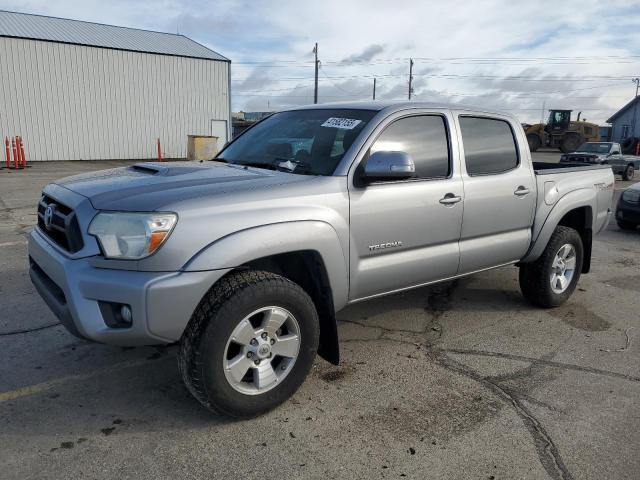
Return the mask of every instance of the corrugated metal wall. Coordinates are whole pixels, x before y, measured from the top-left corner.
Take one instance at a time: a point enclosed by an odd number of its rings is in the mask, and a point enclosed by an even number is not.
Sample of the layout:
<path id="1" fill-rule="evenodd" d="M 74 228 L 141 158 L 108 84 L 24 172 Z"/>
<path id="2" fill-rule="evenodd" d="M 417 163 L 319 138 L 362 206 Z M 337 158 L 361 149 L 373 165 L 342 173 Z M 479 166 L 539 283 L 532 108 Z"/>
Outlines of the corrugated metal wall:
<path id="1" fill-rule="evenodd" d="M 148 159 L 156 156 L 156 139 L 160 136 L 164 157 L 169 158 L 186 158 L 187 135 L 211 135 L 211 120 L 230 120 L 228 89 L 229 64 L 225 62 L 114 50 L 49 42 L 1 37 L 0 42 L 0 136 L 22 135 L 27 149 L 27 158 L 34 161 L 46 160 Z"/>
<path id="2" fill-rule="evenodd" d="M 636 137 L 640 136 L 640 106 L 634 110 L 634 106 L 632 105 L 620 115 L 616 117 L 612 125 L 612 141 L 617 142 L 621 142 L 628 137 Z M 634 123 L 634 112 L 636 116 Z M 625 130 L 627 135 L 624 137 Z M 635 125 L 635 131 L 633 130 Z"/>

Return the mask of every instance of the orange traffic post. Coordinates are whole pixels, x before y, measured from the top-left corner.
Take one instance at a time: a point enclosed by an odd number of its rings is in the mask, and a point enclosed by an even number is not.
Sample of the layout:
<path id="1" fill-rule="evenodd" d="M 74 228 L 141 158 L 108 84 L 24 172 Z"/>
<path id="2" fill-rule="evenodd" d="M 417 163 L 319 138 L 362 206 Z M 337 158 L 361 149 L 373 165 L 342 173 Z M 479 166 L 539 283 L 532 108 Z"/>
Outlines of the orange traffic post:
<path id="1" fill-rule="evenodd" d="M 6 168 L 10 168 L 11 160 L 11 156 L 9 138 L 5 136 L 5 148 L 6 164 Z"/>
<path id="2" fill-rule="evenodd" d="M 22 137 L 19 137 L 20 141 L 20 151 L 21 165 L 22 169 L 27 167 L 27 162 L 25 152 L 24 143 Z"/>
<path id="3" fill-rule="evenodd" d="M 16 139 L 17 138 L 13 137 L 11 143 L 12 147 L 13 161 L 13 167 L 11 168 L 17 169 L 18 161 L 18 156 L 16 146 Z"/>
<path id="4" fill-rule="evenodd" d="M 157 151 L 158 161 L 161 162 L 163 161 L 162 156 L 160 139 L 159 137 L 157 140 Z"/>
<path id="5" fill-rule="evenodd" d="M 17 160 L 17 164 L 16 168 L 21 169 L 22 167 L 21 146 L 21 138 L 20 136 L 16 136 L 16 146 Z"/>

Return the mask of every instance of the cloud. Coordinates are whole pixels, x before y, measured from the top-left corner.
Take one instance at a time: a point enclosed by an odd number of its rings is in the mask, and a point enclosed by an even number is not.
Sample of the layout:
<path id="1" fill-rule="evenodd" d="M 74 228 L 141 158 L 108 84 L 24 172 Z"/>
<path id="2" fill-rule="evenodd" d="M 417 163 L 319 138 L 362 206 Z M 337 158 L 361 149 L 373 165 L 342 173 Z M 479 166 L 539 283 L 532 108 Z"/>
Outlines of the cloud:
<path id="1" fill-rule="evenodd" d="M 0 8 L 157 30 L 182 33 L 232 59 L 233 108 L 247 110 L 285 107 L 313 101 L 313 45 L 318 42 L 323 75 L 319 80 L 321 101 L 369 99 L 374 75 L 377 79 L 378 99 L 406 99 L 409 57 L 415 58 L 415 99 L 479 104 L 487 108 L 508 110 L 524 121 L 539 120 L 541 106 L 581 109 L 586 117 L 601 123 L 630 99 L 634 92 L 630 79 L 640 74 L 640 34 L 639 0 L 582 0 L 578 9 L 573 2 L 492 0 L 473 2 L 462 0 L 443 2 L 413 0 L 401 4 L 381 0 L 303 2 L 296 0 L 274 2 L 250 2 L 246 0 L 112 0 L 107 8 L 102 0 L 0 0 Z M 614 79 L 584 80 L 592 75 L 606 75 Z"/>
<path id="2" fill-rule="evenodd" d="M 374 44 L 367 47 L 359 53 L 350 55 L 342 60 L 341 63 L 348 63 L 367 62 L 373 59 L 377 55 L 384 51 L 384 47 L 382 45 Z"/>

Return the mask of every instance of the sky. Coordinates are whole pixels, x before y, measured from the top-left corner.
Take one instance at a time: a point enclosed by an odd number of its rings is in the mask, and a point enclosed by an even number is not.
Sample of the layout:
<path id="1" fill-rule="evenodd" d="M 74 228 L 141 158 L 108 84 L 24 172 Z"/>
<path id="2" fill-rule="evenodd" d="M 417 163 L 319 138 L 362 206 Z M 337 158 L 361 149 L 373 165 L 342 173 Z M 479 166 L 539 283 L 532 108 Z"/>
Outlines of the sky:
<path id="1" fill-rule="evenodd" d="M 296 0 L 261 1 L 123 0 L 0 0 L 0 9 L 55 16 L 186 35 L 232 60 L 232 110 L 271 111 L 313 102 L 314 45 L 317 41 L 320 63 L 319 102 L 371 99 L 375 76 L 377 100 L 407 100 L 410 57 L 414 59 L 413 99 L 421 101 L 448 102 L 508 111 L 526 123 L 538 122 L 547 108 L 582 110 L 582 117 L 600 124 L 636 95 L 632 78 L 640 76 L 640 1 L 599 0 L 532 1 L 510 0 L 464 1 Z"/>

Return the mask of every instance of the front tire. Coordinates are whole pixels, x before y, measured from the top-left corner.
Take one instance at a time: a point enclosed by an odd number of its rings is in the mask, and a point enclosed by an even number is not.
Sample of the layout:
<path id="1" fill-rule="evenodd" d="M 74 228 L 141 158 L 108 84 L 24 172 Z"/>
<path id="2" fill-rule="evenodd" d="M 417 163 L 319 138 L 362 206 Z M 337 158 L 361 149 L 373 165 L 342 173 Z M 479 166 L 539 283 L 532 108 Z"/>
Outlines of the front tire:
<path id="1" fill-rule="evenodd" d="M 540 137 L 536 134 L 531 133 L 526 135 L 527 140 L 530 151 L 531 152 L 535 152 L 541 145 L 541 141 Z"/>
<path id="2" fill-rule="evenodd" d="M 579 146 L 584 142 L 584 138 L 580 134 L 576 133 L 567 133 L 561 141 L 560 146 L 561 151 L 566 154 L 576 151 Z"/>
<path id="3" fill-rule="evenodd" d="M 181 340 L 178 361 L 183 380 L 187 388 L 201 404 L 213 412 L 233 417 L 253 417 L 271 410 L 291 397 L 303 382 L 311 368 L 318 347 L 319 333 L 319 321 L 313 301 L 300 286 L 279 275 L 261 271 L 242 271 L 233 273 L 216 283 L 199 304 Z"/>
<path id="4" fill-rule="evenodd" d="M 556 307 L 564 303 L 572 294 L 580 277 L 583 261 L 583 246 L 581 237 L 577 231 L 569 227 L 557 226 L 543 253 L 535 262 L 520 265 L 519 278 L 520 286 L 524 297 L 532 304 L 544 308 Z"/>

